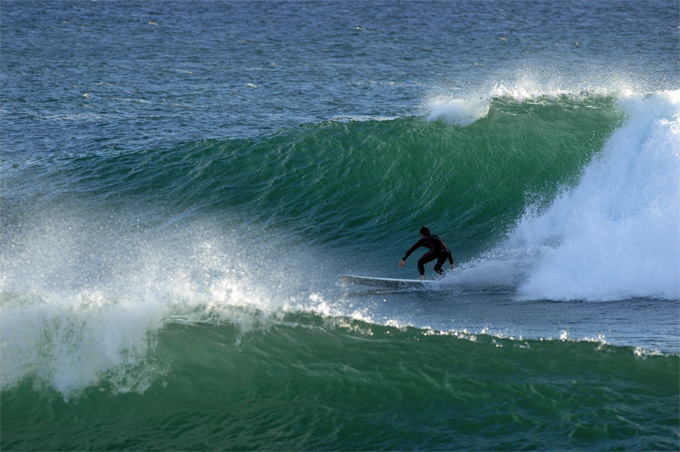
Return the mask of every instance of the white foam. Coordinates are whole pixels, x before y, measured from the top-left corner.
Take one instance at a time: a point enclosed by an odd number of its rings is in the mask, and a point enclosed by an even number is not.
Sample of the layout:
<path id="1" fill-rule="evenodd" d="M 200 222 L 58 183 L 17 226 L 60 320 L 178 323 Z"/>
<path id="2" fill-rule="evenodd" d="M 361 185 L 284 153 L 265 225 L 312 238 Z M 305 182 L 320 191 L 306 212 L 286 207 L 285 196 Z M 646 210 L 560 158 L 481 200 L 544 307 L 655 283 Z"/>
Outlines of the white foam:
<path id="1" fill-rule="evenodd" d="M 463 127 L 467 126 L 486 116 L 489 113 L 490 103 L 487 99 L 445 99 L 439 98 L 432 100 L 429 107 L 431 111 L 427 119 L 430 121 L 441 120 Z"/>
<path id="2" fill-rule="evenodd" d="M 546 212 L 538 214 L 529 209 L 504 247 L 539 250 L 530 260 L 525 282 L 519 286 L 519 293 L 526 298 L 605 300 L 645 297 L 675 299 L 680 298 L 680 90 L 643 97 L 624 97 L 617 103 L 627 114 L 626 122 L 607 141 L 602 152 L 585 170 L 579 184 L 557 198 Z"/>

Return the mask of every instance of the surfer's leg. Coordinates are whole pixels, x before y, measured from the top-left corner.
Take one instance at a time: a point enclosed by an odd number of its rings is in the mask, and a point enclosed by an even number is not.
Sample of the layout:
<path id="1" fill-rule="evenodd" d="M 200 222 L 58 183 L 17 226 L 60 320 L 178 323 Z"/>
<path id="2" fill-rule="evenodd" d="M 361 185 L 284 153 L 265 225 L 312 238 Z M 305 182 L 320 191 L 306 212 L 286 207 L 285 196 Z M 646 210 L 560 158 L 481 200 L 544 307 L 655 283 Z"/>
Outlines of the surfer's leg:
<path id="1" fill-rule="evenodd" d="M 437 254 L 430 251 L 429 251 L 423 255 L 418 261 L 418 266 L 419 274 L 424 277 L 425 270 L 423 265 L 432 261 L 437 258 Z"/>
<path id="2" fill-rule="evenodd" d="M 447 254 L 441 253 L 438 257 L 436 263 L 434 267 L 435 272 L 439 274 L 443 274 L 442 267 L 448 256 Z"/>
<path id="3" fill-rule="evenodd" d="M 419 259 L 417 264 L 419 273 L 422 277 L 424 274 L 424 264 L 422 261 L 422 259 Z"/>

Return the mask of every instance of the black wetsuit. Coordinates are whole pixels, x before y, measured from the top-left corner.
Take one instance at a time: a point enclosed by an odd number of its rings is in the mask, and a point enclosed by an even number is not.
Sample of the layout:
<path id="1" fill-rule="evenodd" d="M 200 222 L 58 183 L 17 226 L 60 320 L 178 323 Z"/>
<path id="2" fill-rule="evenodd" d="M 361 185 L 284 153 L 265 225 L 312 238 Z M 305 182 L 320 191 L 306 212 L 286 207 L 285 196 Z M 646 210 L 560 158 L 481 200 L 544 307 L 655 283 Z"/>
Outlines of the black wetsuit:
<path id="1" fill-rule="evenodd" d="M 402 260 L 406 260 L 411 253 L 418 247 L 426 247 L 430 249 L 418 260 L 418 268 L 420 275 L 424 275 L 424 264 L 437 259 L 437 262 L 434 268 L 437 273 L 442 274 L 443 272 L 441 268 L 447 258 L 453 266 L 453 261 L 451 252 L 442 239 L 436 235 L 431 235 L 422 238 L 417 242 L 407 251 Z"/>

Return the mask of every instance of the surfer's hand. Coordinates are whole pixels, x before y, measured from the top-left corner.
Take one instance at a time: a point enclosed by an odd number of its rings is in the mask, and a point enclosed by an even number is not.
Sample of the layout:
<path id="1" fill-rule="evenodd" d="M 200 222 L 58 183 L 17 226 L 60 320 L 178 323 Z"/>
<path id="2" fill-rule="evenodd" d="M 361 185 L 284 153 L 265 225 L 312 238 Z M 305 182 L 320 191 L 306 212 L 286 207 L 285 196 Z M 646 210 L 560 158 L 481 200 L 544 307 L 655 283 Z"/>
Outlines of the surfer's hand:
<path id="1" fill-rule="evenodd" d="M 399 267 L 402 268 L 404 267 L 405 263 L 405 261 L 404 260 L 400 260 L 400 262 L 398 264 Z"/>
<path id="2" fill-rule="evenodd" d="M 451 264 L 450 268 L 452 271 L 455 267 L 455 265 L 453 264 Z"/>

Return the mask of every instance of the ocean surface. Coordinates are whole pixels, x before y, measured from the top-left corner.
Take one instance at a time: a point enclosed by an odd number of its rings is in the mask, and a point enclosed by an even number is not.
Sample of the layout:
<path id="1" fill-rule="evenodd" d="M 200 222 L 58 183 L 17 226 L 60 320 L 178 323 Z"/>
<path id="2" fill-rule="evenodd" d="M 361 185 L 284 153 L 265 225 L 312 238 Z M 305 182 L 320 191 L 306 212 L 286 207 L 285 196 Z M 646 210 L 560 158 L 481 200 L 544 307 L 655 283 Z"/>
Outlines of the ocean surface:
<path id="1" fill-rule="evenodd" d="M 676 0 L 642 1 L 178 1 L 1 0 L 0 15 L 0 450 L 679 450 L 680 443 L 680 5 Z M 457 266 L 428 290 L 378 290 L 339 282 L 338 274 L 415 278 L 419 249 L 401 269 L 396 265 L 424 225 L 445 238 Z"/>

